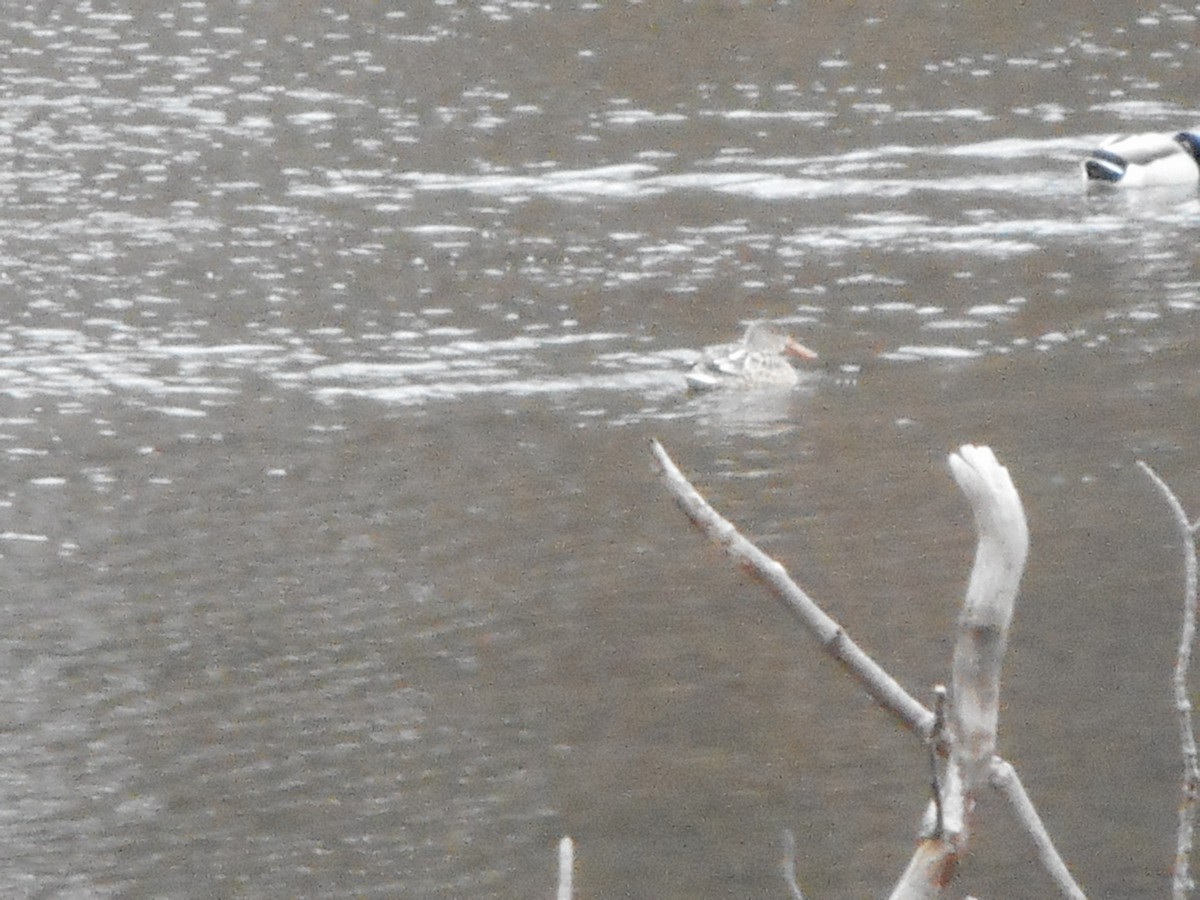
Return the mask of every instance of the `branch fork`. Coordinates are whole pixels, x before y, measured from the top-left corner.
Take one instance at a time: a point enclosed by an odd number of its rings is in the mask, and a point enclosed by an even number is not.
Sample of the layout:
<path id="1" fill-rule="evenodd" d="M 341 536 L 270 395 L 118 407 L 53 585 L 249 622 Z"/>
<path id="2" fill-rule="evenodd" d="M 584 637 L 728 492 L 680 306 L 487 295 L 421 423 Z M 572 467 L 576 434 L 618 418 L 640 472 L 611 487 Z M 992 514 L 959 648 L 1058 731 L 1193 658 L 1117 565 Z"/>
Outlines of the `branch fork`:
<path id="1" fill-rule="evenodd" d="M 965 445 L 949 457 L 950 472 L 972 508 L 978 539 L 973 568 L 960 618 L 952 663 L 950 687 L 935 691 L 935 710 L 931 711 L 894 680 L 789 576 L 784 566 L 761 551 L 707 503 L 676 465 L 657 440 L 651 445 L 668 489 L 692 522 L 761 580 L 793 612 L 827 652 L 837 658 L 875 701 L 930 745 L 933 798 L 923 818 L 916 851 L 890 896 L 895 900 L 941 897 L 952 880 L 957 863 L 969 847 L 970 817 L 978 791 L 998 780 L 1064 897 L 1085 897 L 1052 845 L 1013 768 L 995 755 L 1001 667 L 1020 581 L 1028 554 L 1029 533 L 1023 507 L 1010 475 L 988 447 Z"/>
<path id="2" fill-rule="evenodd" d="M 784 566 L 761 551 L 715 511 L 687 479 L 656 440 L 651 444 L 667 487 L 690 520 L 785 603 L 826 652 L 839 661 L 877 703 L 929 745 L 932 798 L 923 815 L 914 855 L 889 896 L 894 900 L 931 900 L 944 896 L 969 845 L 972 813 L 978 793 L 986 785 L 1001 794 L 1030 838 L 1038 859 L 1064 897 L 1087 900 L 1055 848 L 1014 767 L 995 753 L 999 713 L 1000 674 L 1010 625 L 1029 547 L 1029 533 L 1021 501 L 1009 473 L 988 447 L 965 445 L 949 456 L 949 470 L 972 508 L 977 536 L 974 562 L 958 624 L 949 686 L 934 687 L 934 710 L 926 708 L 887 673 L 790 576 Z M 1169 505 L 1185 552 L 1184 612 L 1173 682 L 1183 760 L 1172 892 L 1174 900 L 1190 897 L 1196 887 L 1189 870 L 1200 791 L 1200 757 L 1194 730 L 1188 681 L 1197 625 L 1197 597 L 1200 574 L 1196 544 L 1200 520 L 1191 521 L 1175 494 L 1150 466 L 1141 461 L 1137 463 Z M 560 841 L 558 900 L 571 900 L 575 843 L 566 836 Z M 795 875 L 795 838 L 785 830 L 783 874 L 793 900 L 804 900 Z"/>

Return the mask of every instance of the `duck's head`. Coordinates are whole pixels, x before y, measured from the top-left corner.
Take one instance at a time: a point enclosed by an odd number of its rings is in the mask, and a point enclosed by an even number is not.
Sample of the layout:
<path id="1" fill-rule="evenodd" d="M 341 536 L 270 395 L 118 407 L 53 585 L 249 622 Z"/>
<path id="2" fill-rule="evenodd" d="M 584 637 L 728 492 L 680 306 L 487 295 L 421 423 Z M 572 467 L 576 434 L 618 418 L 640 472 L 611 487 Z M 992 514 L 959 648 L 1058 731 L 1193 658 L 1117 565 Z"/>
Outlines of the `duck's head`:
<path id="1" fill-rule="evenodd" d="M 1183 146 L 1192 156 L 1196 160 L 1198 165 L 1200 165 L 1200 135 L 1187 131 L 1182 131 L 1175 135 L 1175 140 Z"/>

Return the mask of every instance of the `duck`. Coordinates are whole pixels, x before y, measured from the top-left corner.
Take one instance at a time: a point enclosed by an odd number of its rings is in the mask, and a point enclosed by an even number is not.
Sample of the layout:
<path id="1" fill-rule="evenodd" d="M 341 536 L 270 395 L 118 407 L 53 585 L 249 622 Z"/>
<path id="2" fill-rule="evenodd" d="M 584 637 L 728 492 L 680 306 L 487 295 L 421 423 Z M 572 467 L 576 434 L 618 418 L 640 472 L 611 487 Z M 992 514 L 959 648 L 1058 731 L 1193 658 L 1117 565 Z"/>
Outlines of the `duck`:
<path id="1" fill-rule="evenodd" d="M 737 342 L 711 346 L 704 349 L 701 357 L 685 375 L 689 388 L 694 391 L 770 387 L 783 388 L 795 386 L 799 381 L 800 375 L 788 360 L 788 356 L 803 360 L 814 360 L 819 357 L 817 353 L 798 342 L 772 322 L 756 321 L 749 324 L 741 340 Z"/>
<path id="2" fill-rule="evenodd" d="M 1089 183 L 1106 183 L 1130 187 L 1184 185 L 1200 185 L 1200 135 L 1186 130 L 1175 134 L 1153 133 L 1117 136 L 1106 141 L 1082 163 L 1084 178 Z"/>

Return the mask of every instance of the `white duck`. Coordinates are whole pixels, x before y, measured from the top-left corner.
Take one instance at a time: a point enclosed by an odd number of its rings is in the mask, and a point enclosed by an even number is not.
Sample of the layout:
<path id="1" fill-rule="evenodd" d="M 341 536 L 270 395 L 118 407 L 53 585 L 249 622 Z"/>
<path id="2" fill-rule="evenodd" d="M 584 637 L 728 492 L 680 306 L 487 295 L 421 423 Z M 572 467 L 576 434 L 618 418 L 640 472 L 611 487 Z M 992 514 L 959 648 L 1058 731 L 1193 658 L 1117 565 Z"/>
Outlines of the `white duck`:
<path id="1" fill-rule="evenodd" d="M 1183 185 L 1200 185 L 1200 135 L 1183 130 L 1175 135 L 1154 133 L 1118 136 L 1107 140 L 1082 163 L 1084 177 L 1089 182 L 1116 184 L 1129 187 Z"/>
<path id="2" fill-rule="evenodd" d="M 771 322 L 757 321 L 750 324 L 740 342 L 706 347 L 701 358 L 684 376 L 690 388 L 699 391 L 727 388 L 792 387 L 799 381 L 799 375 L 785 357 L 790 356 L 800 359 L 812 360 L 818 358 L 815 352 L 797 342 Z"/>

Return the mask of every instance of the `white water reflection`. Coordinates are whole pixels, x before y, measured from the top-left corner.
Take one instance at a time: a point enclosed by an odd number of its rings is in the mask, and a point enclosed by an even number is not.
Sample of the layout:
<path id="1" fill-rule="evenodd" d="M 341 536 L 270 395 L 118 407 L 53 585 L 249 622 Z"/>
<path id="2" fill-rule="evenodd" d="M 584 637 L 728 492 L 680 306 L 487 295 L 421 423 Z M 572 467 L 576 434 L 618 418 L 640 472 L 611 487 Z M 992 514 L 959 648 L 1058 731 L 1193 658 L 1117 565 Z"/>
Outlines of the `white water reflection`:
<path id="1" fill-rule="evenodd" d="M 786 159 L 758 159 L 729 154 L 691 172 L 663 172 L 660 166 L 636 163 L 566 171 L 548 163 L 520 173 L 500 172 L 478 175 L 408 173 L 404 177 L 414 191 L 465 191 L 505 197 L 512 203 L 534 196 L 636 200 L 685 191 L 713 191 L 770 200 L 815 199 L 867 195 L 895 199 L 922 191 L 985 195 L 991 193 L 1014 196 L 1077 195 L 1079 186 L 1064 176 L 1064 158 L 1074 159 L 1091 144 L 1087 139 L 1039 142 L 1010 139 L 956 147 L 881 147 L 866 154 L 856 150 L 841 156 Z M 980 158 L 988 161 L 988 168 L 1028 167 L 1028 160 L 1044 164 L 1040 171 L 1007 173 L 983 170 L 966 175 L 901 177 L 845 177 L 850 174 L 897 176 L 912 170 L 927 172 L 932 168 L 947 168 L 940 160 L 946 159 Z M 797 171 L 801 174 L 764 174 L 761 170 L 768 167 Z M 748 171 L 710 171 L 736 166 Z"/>

